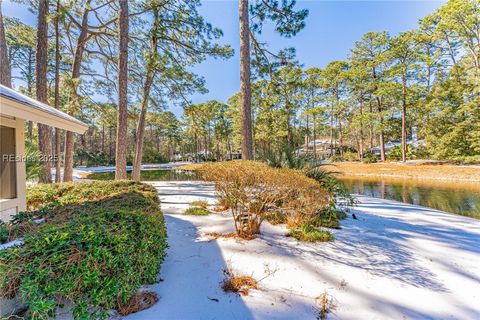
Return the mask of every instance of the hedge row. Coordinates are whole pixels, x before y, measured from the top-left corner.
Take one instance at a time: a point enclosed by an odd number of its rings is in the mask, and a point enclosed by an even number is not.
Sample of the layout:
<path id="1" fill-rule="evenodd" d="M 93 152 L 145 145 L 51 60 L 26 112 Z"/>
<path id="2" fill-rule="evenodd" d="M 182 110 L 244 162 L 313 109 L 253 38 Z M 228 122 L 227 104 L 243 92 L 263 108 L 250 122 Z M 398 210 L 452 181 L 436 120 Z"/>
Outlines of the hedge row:
<path id="1" fill-rule="evenodd" d="M 31 318 L 44 319 L 54 316 L 56 309 L 67 302 L 73 304 L 73 314 L 76 319 L 96 319 L 108 317 L 108 310 L 115 309 L 124 304 L 137 292 L 141 285 L 155 282 L 167 247 L 165 223 L 159 207 L 159 202 L 155 188 L 144 184 L 127 181 L 112 181 L 110 182 L 90 182 L 42 185 L 29 190 L 27 199 L 29 208 L 33 211 L 21 214 L 14 219 L 10 229 L 23 234 L 25 245 L 0 252 L 0 279 L 1 297 L 12 297 L 19 293 L 29 308 L 28 313 Z M 33 219 L 40 219 L 46 222 L 37 225 Z"/>

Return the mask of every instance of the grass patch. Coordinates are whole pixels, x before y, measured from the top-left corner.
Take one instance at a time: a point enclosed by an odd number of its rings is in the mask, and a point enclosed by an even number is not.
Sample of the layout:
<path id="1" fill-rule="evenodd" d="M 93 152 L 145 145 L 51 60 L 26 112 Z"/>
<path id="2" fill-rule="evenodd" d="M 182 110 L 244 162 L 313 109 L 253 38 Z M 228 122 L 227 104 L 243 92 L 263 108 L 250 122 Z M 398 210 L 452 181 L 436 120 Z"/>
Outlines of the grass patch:
<path id="1" fill-rule="evenodd" d="M 300 241 L 311 242 L 325 242 L 333 240 L 333 236 L 330 232 L 323 230 L 319 230 L 309 225 L 304 225 L 297 229 L 290 230 L 287 236 L 292 237 Z"/>
<path id="2" fill-rule="evenodd" d="M 210 214 L 210 212 L 206 209 L 199 207 L 190 207 L 183 213 L 186 215 L 202 216 L 206 216 Z"/>
<path id="3" fill-rule="evenodd" d="M 429 180 L 433 183 L 437 180 L 443 180 L 469 182 L 476 182 L 480 181 L 480 172 L 476 166 L 462 166 L 447 164 L 415 164 L 409 163 L 405 164 L 395 163 L 379 163 L 367 164 L 355 162 L 337 162 L 323 167 L 329 171 L 337 172 L 346 177 L 351 176 L 364 176 L 368 178 L 383 177 L 390 179 L 398 178 L 403 179 L 415 179 L 419 184 L 421 179 Z"/>
<path id="4" fill-rule="evenodd" d="M 127 181 L 114 181 L 110 182 L 90 182 L 43 185 L 30 189 L 27 197 L 29 206 L 35 210 L 17 215 L 8 227 L 14 230 L 21 230 L 24 238 L 24 245 L 0 252 L 0 296 L 11 297 L 20 294 L 29 307 L 32 318 L 39 319 L 47 319 L 54 316 L 56 308 L 69 300 L 73 305 L 72 313 L 75 319 L 98 319 L 107 318 L 109 309 L 118 309 L 128 304 L 142 285 L 155 283 L 167 246 L 164 218 L 159 208 L 159 202 L 155 188 L 144 184 Z M 40 217 L 45 220 L 43 224 L 37 224 L 32 220 Z"/>
<path id="5" fill-rule="evenodd" d="M 191 202 L 191 206 L 193 207 L 197 207 L 204 208 L 204 209 L 208 208 L 209 205 L 208 202 L 204 201 L 197 200 L 199 201 L 195 201 Z"/>

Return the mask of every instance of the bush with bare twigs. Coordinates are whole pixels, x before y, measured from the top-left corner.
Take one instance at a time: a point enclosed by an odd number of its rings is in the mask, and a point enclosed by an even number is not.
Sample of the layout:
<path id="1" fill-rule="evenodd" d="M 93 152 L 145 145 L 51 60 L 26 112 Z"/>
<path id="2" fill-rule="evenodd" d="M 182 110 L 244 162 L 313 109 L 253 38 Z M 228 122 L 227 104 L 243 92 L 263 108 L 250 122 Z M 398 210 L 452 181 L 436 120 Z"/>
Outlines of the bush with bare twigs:
<path id="1" fill-rule="evenodd" d="M 260 233 L 260 226 L 270 212 L 281 212 L 285 214 L 287 226 L 294 228 L 308 222 L 319 212 L 327 207 L 331 201 L 331 195 L 316 181 L 306 176 L 302 171 L 285 168 L 273 168 L 259 162 L 249 161 L 231 161 L 233 162 L 213 163 L 205 164 L 198 170 L 203 179 L 214 182 L 220 202 L 226 205 L 232 212 L 237 233 L 242 237 L 248 237 Z"/>

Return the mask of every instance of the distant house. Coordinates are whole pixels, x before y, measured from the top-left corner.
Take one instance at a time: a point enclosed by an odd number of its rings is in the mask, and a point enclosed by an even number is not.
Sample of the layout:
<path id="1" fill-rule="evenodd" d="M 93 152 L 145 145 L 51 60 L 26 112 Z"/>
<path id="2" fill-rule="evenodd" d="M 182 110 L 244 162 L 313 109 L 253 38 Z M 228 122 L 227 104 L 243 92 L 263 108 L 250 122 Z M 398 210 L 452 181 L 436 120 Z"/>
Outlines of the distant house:
<path id="1" fill-rule="evenodd" d="M 418 131 L 417 127 L 413 127 L 412 130 L 411 139 L 410 139 L 406 141 L 408 146 L 415 148 L 417 148 L 421 146 L 425 146 L 425 141 L 423 140 L 419 140 L 417 137 L 417 131 Z M 386 143 L 385 144 L 385 152 L 387 153 L 392 149 L 395 147 L 400 147 L 401 145 L 401 141 L 399 140 L 393 140 L 395 141 L 390 141 Z M 375 146 L 370 149 L 371 153 L 376 155 L 380 155 L 381 153 L 380 146 Z"/>
<path id="2" fill-rule="evenodd" d="M 331 143 L 330 139 L 328 138 L 324 138 L 326 139 L 318 139 L 311 141 L 306 144 L 306 149 L 305 146 L 296 150 L 300 154 L 313 154 L 315 153 L 319 158 L 324 159 L 329 157 L 333 154 L 335 154 L 335 148 Z"/>
<path id="3" fill-rule="evenodd" d="M 385 144 L 385 152 L 387 153 L 393 148 L 401 145 L 401 142 L 397 140 L 395 141 L 390 141 L 386 143 Z M 370 149 L 371 153 L 376 155 L 380 155 L 381 154 L 381 150 L 380 146 L 375 146 Z"/>
<path id="4" fill-rule="evenodd" d="M 224 159 L 228 161 L 233 160 L 239 160 L 243 157 L 242 156 L 241 152 L 237 151 L 232 151 L 234 152 L 227 152 L 229 153 L 225 154 Z"/>
<path id="5" fill-rule="evenodd" d="M 1 175 L 0 198 L 0 220 L 7 221 L 15 214 L 26 209 L 26 174 L 24 148 L 24 124 L 26 120 L 47 125 L 77 133 L 83 134 L 88 127 L 85 123 L 65 113 L 4 86 L 0 84 L 0 127 Z M 42 159 L 48 161 L 52 159 Z"/>

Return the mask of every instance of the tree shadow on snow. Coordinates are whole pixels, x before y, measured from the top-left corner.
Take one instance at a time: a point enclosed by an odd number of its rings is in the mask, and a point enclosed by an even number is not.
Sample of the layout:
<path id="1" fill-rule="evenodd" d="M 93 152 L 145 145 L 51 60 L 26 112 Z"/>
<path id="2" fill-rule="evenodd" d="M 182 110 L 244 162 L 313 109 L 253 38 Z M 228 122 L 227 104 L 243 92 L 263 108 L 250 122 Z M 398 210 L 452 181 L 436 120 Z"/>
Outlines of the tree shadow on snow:
<path id="1" fill-rule="evenodd" d="M 480 253 L 480 235 L 466 230 L 462 230 L 439 225 L 434 225 L 419 218 L 418 223 L 407 223 L 398 218 L 390 217 L 386 218 L 363 212 L 357 214 L 361 220 L 346 219 L 342 223 L 342 230 L 334 230 L 336 240 L 323 246 L 316 244 L 305 244 L 300 247 L 293 246 L 287 241 L 272 237 L 264 236 L 263 238 L 277 248 L 294 255 L 318 257 L 340 264 L 365 270 L 374 275 L 394 279 L 415 287 L 426 288 L 437 291 L 448 291 L 429 269 L 422 265 L 419 259 L 426 259 L 426 257 L 414 255 L 416 243 L 412 239 L 418 239 L 440 243 L 443 246 L 458 250 L 476 254 Z M 376 203 L 372 202 L 367 205 L 371 208 L 383 210 L 400 210 L 395 204 L 390 205 L 380 202 Z M 451 266 L 450 271 L 470 279 L 478 279 L 478 277 L 465 271 L 460 272 Z M 416 212 L 417 207 L 400 206 L 403 215 Z"/>
<path id="2" fill-rule="evenodd" d="M 224 279 L 223 271 L 226 267 L 226 263 L 216 242 L 200 242 L 195 240 L 199 237 L 196 226 L 190 222 L 171 215 L 165 215 L 167 227 L 169 248 L 167 257 L 161 268 L 161 282 L 147 288 L 157 293 L 159 301 L 149 309 L 124 317 L 128 319 L 156 320 L 163 319 L 167 320 L 178 319 L 186 320 L 213 319 L 253 319 L 253 316 L 241 297 L 233 294 L 225 294 L 219 285 Z"/>

